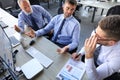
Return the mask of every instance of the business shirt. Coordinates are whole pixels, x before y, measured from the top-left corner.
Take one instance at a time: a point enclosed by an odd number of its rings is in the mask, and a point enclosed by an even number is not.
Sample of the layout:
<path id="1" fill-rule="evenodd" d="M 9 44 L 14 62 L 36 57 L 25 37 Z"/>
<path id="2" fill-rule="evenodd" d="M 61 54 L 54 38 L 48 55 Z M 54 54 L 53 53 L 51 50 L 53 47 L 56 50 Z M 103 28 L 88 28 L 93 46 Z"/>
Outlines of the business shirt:
<path id="1" fill-rule="evenodd" d="M 115 45 L 111 46 L 101 46 L 100 52 L 97 60 L 97 64 L 99 65 L 97 68 L 95 67 L 94 60 L 93 58 L 87 59 L 85 59 L 85 67 L 87 75 L 89 80 L 102 80 L 107 77 L 113 74 L 114 73 L 119 71 L 120 69 L 120 63 L 119 65 L 120 61 L 120 41 L 118 41 Z M 85 54 L 84 48 L 83 47 L 79 53 L 83 54 L 81 55 Z"/>
<path id="2" fill-rule="evenodd" d="M 61 31 L 61 34 L 58 35 L 58 38 L 56 42 L 61 44 L 70 46 L 69 51 L 73 50 L 74 49 L 78 46 L 79 42 L 80 32 L 80 25 L 78 21 L 72 16 L 71 16 L 67 18 L 66 18 L 65 22 Z M 40 36 L 45 34 L 49 32 L 49 31 L 53 29 L 54 31 L 53 38 L 52 36 L 52 40 L 54 43 L 55 36 L 64 18 L 64 15 L 62 14 L 55 16 L 49 23 L 46 27 L 35 32 L 36 34 L 36 36 Z"/>
<path id="3" fill-rule="evenodd" d="M 32 13 L 31 14 L 34 18 L 36 22 L 36 23 L 40 29 L 44 26 L 46 22 L 45 23 L 44 17 L 47 21 L 47 22 L 51 22 L 50 21 L 52 17 L 49 13 L 48 11 L 47 11 L 42 7 L 38 5 L 34 5 L 30 6 L 32 7 Z M 34 28 L 34 25 L 32 25 L 31 18 L 30 19 L 30 14 L 25 14 L 22 10 L 18 16 L 18 25 L 22 30 L 23 33 L 24 31 L 24 25 L 26 24 L 28 26 L 33 26 Z"/>

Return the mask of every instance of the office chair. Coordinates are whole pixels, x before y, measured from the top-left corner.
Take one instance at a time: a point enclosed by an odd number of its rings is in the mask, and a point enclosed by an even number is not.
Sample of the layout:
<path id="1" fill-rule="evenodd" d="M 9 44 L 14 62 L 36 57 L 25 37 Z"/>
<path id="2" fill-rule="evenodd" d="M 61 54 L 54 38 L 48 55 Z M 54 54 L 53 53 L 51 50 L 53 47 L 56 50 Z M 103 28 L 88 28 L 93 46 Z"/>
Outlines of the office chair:
<path id="1" fill-rule="evenodd" d="M 2 3 L 0 1 L 0 8 L 2 8 Z"/>
<path id="2" fill-rule="evenodd" d="M 116 6 L 111 7 L 108 11 L 106 15 L 106 16 L 113 15 L 120 15 L 120 5 L 116 5 Z"/>
<path id="3" fill-rule="evenodd" d="M 50 8 L 50 0 L 39 0 L 41 4 L 41 2 L 47 3 L 48 9 Z"/>
<path id="4" fill-rule="evenodd" d="M 19 13 L 21 12 L 19 11 L 21 11 L 19 7 L 18 8 L 17 0 L 12 0 L 8 1 L 0 0 L 0 5 L 2 9 L 3 9 L 12 15 L 17 18 Z"/>
<path id="5" fill-rule="evenodd" d="M 7 1 L 3 1 L 1 0 L 0 3 L 1 8 L 2 8 L 15 17 L 18 18 L 18 14 L 22 11 L 21 10 L 18 5 L 17 0 L 11 0 L 9 4 L 9 0 L 7 3 Z M 40 5 L 40 1 L 38 0 L 29 0 L 31 5 Z M 8 5 L 3 5 L 6 4 Z"/>
<path id="6" fill-rule="evenodd" d="M 31 5 L 40 5 L 40 1 L 38 0 L 29 0 Z"/>

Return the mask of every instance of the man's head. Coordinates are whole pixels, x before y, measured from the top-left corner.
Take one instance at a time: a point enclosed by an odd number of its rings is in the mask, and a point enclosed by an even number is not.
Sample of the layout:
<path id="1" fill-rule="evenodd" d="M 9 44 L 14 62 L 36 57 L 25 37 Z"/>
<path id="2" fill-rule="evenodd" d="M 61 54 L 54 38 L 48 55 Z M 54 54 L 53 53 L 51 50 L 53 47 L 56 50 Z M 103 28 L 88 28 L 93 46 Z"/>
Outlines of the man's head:
<path id="1" fill-rule="evenodd" d="M 76 0 L 65 0 L 65 2 L 63 6 L 64 17 L 68 17 L 72 15 L 76 8 L 77 4 Z"/>
<path id="2" fill-rule="evenodd" d="M 18 0 L 18 4 L 24 13 L 25 12 L 27 14 L 31 13 L 32 11 L 32 10 L 29 0 Z"/>
<path id="3" fill-rule="evenodd" d="M 98 23 L 98 27 L 96 29 L 96 34 L 98 37 L 98 43 L 109 46 L 113 45 L 118 41 L 120 41 L 120 16 L 118 15 L 110 15 L 112 16 L 108 16 L 104 18 Z"/>

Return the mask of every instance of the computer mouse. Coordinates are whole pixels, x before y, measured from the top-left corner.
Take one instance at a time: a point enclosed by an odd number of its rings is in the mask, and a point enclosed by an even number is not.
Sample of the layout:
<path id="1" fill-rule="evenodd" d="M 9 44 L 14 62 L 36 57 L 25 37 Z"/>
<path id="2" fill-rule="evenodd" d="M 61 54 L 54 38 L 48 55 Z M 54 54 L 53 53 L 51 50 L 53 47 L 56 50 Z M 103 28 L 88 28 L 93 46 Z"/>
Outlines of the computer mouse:
<path id="1" fill-rule="evenodd" d="M 34 44 L 36 42 L 33 40 L 32 41 L 31 40 L 29 44 L 30 46 Z"/>

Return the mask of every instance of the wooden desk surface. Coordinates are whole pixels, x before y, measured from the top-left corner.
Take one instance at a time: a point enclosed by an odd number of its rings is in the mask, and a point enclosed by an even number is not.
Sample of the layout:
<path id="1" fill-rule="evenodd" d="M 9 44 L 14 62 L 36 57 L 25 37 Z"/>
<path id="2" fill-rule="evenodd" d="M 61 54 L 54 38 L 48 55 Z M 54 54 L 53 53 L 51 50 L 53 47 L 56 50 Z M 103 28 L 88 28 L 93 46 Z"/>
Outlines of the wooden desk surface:
<path id="1" fill-rule="evenodd" d="M 70 55 L 68 54 L 64 54 L 62 55 L 57 53 L 56 51 L 58 47 L 58 46 L 53 43 L 45 38 L 44 37 L 40 37 L 33 46 L 34 47 L 48 57 L 53 60 L 53 64 L 47 69 L 44 68 L 43 72 L 40 72 L 37 76 L 32 79 L 33 80 L 46 80 L 50 79 L 51 80 L 55 80 L 56 75 L 57 75 L 60 70 L 64 65 L 70 57 Z M 25 63 L 31 59 L 33 58 L 31 57 L 26 53 L 25 54 L 25 50 L 21 47 L 23 46 L 18 46 L 16 47 L 19 51 L 16 56 L 17 61 L 16 66 L 19 67 L 20 67 Z M 27 42 L 29 42 L 28 40 Z M 28 47 L 30 47 L 29 45 Z"/>

